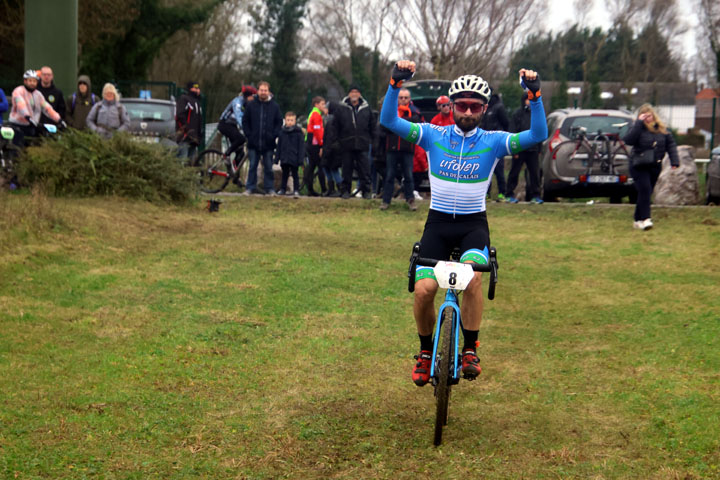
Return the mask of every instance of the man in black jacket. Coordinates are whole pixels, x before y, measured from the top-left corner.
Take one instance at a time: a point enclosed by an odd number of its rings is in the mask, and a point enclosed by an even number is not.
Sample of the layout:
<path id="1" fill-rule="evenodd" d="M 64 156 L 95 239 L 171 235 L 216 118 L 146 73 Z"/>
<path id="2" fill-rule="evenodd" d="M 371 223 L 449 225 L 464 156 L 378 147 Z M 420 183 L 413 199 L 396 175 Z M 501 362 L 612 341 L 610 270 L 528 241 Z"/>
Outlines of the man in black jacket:
<path id="1" fill-rule="evenodd" d="M 48 66 L 41 67 L 40 82 L 37 87 L 37 90 L 42 93 L 47 101 L 60 116 L 62 121 L 65 119 L 66 108 L 63 94 L 61 90 L 54 85 L 54 75 L 52 69 Z M 55 124 L 54 121 L 43 113 L 40 119 L 40 123 L 48 123 Z"/>
<path id="2" fill-rule="evenodd" d="M 395 190 L 395 182 L 399 172 L 401 175 L 405 198 L 409 207 L 413 212 L 417 209 L 414 199 L 413 164 L 415 149 L 415 144 L 405 140 L 386 128 L 381 126 L 378 133 L 379 154 L 385 154 L 386 164 L 386 169 L 384 177 L 383 200 L 380 209 L 385 210 L 389 207 Z M 403 87 L 399 92 L 398 99 L 398 116 L 414 123 L 422 122 L 420 111 L 411 103 L 411 92 Z"/>
<path id="3" fill-rule="evenodd" d="M 265 194 L 274 195 L 274 176 L 272 171 L 273 159 L 273 154 L 276 147 L 276 142 L 283 124 L 282 116 L 279 106 L 270 96 L 270 86 L 268 82 L 262 80 L 258 85 L 258 93 L 253 101 L 248 102 L 242 120 L 243 127 L 248 143 L 249 170 L 245 194 L 256 193 L 257 181 L 257 170 L 258 165 L 261 159 L 265 176 L 263 183 Z"/>
<path id="4" fill-rule="evenodd" d="M 349 199 L 352 183 L 353 169 L 357 170 L 360 188 L 365 199 L 372 198 L 369 174 L 369 151 L 376 135 L 371 108 L 361 94 L 359 87 L 352 85 L 349 90 L 347 96 L 336 106 L 333 121 L 333 126 L 342 159 L 342 199 Z"/>
<path id="5" fill-rule="evenodd" d="M 514 191 L 518 183 L 519 174 L 524 162 L 528 173 L 528 182 L 526 186 L 526 201 L 531 201 L 539 204 L 544 202 L 540 197 L 539 182 L 539 154 L 540 144 L 537 144 L 524 150 L 517 154 L 513 155 L 512 166 L 508 178 L 506 194 L 508 202 L 513 203 L 519 202 L 515 196 Z M 524 93 L 522 97 L 521 107 L 513 112 L 512 119 L 511 132 L 520 132 L 530 128 L 530 118 L 531 116 L 529 104 L 528 94 Z"/>
<path id="6" fill-rule="evenodd" d="M 482 119 L 481 128 L 487 131 L 509 131 L 509 121 L 505 107 L 499 95 L 493 92 L 489 101 L 487 110 Z M 504 158 L 499 158 L 498 162 L 494 170 L 497 181 L 498 189 L 498 201 L 505 201 L 506 185 L 504 173 Z"/>
<path id="7" fill-rule="evenodd" d="M 177 142 L 179 146 L 179 151 L 178 156 L 182 158 L 194 158 L 196 152 L 199 145 L 202 132 L 202 118 L 201 95 L 199 83 L 191 81 L 187 83 L 187 93 L 180 96 L 176 106 Z"/>

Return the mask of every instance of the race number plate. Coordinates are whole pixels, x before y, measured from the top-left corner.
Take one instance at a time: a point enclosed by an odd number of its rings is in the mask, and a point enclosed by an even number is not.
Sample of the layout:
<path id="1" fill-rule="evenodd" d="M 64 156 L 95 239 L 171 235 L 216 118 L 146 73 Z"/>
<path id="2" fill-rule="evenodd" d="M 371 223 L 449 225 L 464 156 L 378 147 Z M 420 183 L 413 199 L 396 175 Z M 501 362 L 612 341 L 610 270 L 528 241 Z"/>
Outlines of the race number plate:
<path id="1" fill-rule="evenodd" d="M 618 183 L 619 179 L 618 176 L 612 175 L 589 175 L 588 180 L 589 183 Z"/>
<path id="2" fill-rule="evenodd" d="M 470 264 L 442 261 L 437 263 L 434 269 L 435 276 L 440 286 L 445 289 L 464 290 L 474 277 L 474 272 Z"/>

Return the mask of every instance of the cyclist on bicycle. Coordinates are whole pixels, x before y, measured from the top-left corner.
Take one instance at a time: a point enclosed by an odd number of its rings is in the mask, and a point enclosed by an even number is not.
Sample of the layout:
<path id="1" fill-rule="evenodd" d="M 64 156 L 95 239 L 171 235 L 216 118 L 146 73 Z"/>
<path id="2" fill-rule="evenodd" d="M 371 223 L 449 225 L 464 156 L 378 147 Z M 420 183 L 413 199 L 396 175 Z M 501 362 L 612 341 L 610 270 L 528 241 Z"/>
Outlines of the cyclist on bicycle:
<path id="1" fill-rule="evenodd" d="M 224 152 L 225 156 L 229 158 L 231 154 L 236 153 L 236 160 L 242 157 L 242 152 L 238 152 L 246 142 L 246 138 L 243 134 L 242 129 L 242 119 L 246 103 L 252 100 L 252 95 L 256 94 L 257 90 L 251 86 L 247 85 L 242 87 L 241 94 L 231 100 L 222 113 L 218 123 L 218 131 L 228 139 L 229 148 Z"/>
<path id="2" fill-rule="evenodd" d="M 51 106 L 37 88 L 39 77 L 35 70 L 27 70 L 23 76 L 23 85 L 19 86 L 12 91 L 12 109 L 9 117 L 9 121 L 16 133 L 12 143 L 21 148 L 24 146 L 24 136 L 36 136 L 41 116 L 43 112 L 52 120 L 59 123 L 64 126 L 60 115 Z"/>
<path id="3" fill-rule="evenodd" d="M 415 62 L 404 60 L 397 63 L 393 69 L 389 88 L 384 100 L 380 118 L 381 124 L 403 138 L 419 145 L 428 152 L 431 193 L 430 209 L 422 237 L 419 255 L 426 258 L 447 259 L 456 246 L 462 251 L 461 262 L 488 263 L 490 240 L 485 208 L 485 200 L 491 176 L 499 158 L 519 152 L 546 139 L 547 131 L 538 75 L 535 71 L 522 69 L 518 72 L 530 98 L 531 118 L 530 130 L 514 134 L 497 131 L 484 131 L 478 127 L 487 108 L 491 93 L 487 82 L 475 75 L 464 75 L 453 81 L 448 94 L 452 102 L 455 125 L 439 126 L 425 123 L 419 124 L 408 122 L 397 116 L 397 96 L 403 82 L 415 73 Z M 429 380 L 432 346 L 432 334 L 436 315 L 433 301 L 439 287 L 431 267 L 418 267 L 416 271 L 414 314 L 420 340 L 421 350 L 413 369 L 412 378 L 416 385 L 423 387 Z M 478 334 L 483 308 L 481 273 L 477 272 L 465 291 L 461 311 L 464 341 L 462 359 L 462 372 L 467 377 L 475 377 L 482 372 L 476 352 Z"/>

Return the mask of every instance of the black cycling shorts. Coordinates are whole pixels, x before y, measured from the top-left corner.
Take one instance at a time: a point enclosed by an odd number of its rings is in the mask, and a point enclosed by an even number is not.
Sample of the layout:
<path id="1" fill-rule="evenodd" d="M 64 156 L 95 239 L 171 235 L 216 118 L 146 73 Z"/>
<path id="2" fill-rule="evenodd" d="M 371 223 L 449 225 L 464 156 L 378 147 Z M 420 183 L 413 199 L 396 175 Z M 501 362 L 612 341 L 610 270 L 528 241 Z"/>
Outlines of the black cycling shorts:
<path id="1" fill-rule="evenodd" d="M 486 212 L 482 212 L 455 216 L 430 209 L 421 241 L 419 257 L 441 260 L 450 260 L 450 255 L 454 248 L 459 248 L 461 253 L 461 261 L 472 260 L 480 264 L 488 263 L 490 240 Z M 418 267 L 416 274 L 416 280 L 429 277 L 433 279 L 432 269 L 425 267 Z"/>

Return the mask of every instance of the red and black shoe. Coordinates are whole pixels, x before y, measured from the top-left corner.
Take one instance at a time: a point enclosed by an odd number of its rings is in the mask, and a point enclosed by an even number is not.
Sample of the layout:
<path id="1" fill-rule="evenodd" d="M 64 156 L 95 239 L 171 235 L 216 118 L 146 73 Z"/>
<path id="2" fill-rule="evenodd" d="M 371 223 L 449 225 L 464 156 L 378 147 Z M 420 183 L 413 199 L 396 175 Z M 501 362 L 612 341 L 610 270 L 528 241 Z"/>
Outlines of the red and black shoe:
<path id="1" fill-rule="evenodd" d="M 479 360 L 474 349 L 468 348 L 463 350 L 462 357 L 462 371 L 463 375 L 467 378 L 472 379 L 476 378 L 481 372 L 481 367 L 479 364 Z"/>
<path id="2" fill-rule="evenodd" d="M 413 357 L 417 360 L 414 366 L 412 373 L 412 381 L 418 386 L 423 386 L 429 382 L 432 357 L 432 352 L 427 350 L 421 350 L 420 354 Z"/>

